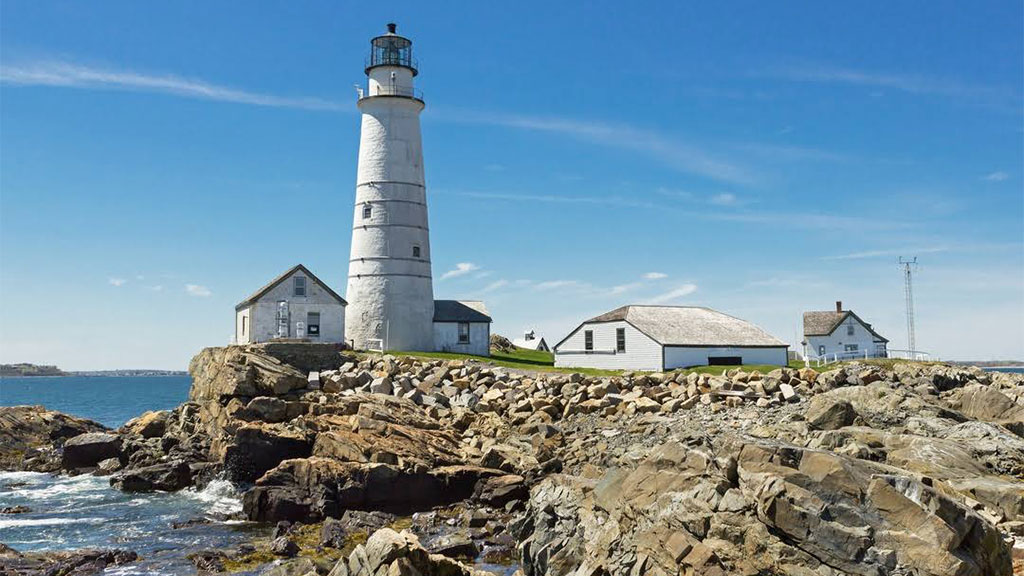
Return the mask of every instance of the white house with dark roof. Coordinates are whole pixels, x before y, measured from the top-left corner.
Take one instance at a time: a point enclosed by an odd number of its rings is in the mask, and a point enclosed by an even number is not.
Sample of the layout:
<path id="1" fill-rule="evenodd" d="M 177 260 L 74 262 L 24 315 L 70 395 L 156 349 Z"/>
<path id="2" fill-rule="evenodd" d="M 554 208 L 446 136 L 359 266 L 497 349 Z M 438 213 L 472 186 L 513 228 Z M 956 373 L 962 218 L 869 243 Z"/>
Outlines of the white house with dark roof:
<path id="1" fill-rule="evenodd" d="M 872 326 L 850 310 L 842 310 L 842 301 L 837 301 L 835 310 L 825 311 L 810 311 L 803 314 L 804 339 L 802 343 L 806 358 L 823 357 L 849 358 L 868 357 L 886 357 L 888 340 L 876 332 Z"/>
<path id="2" fill-rule="evenodd" d="M 345 309 L 347 302 L 303 265 L 299 263 L 271 281 L 236 306 L 235 342 L 239 344 L 257 343 L 282 338 L 306 339 L 315 342 L 340 343 L 345 341 Z"/>
<path id="3" fill-rule="evenodd" d="M 460 353 L 482 356 L 489 356 L 490 342 L 490 325 L 492 320 L 482 301 L 434 300 L 433 323 L 434 345 L 435 351 Z"/>
<path id="4" fill-rule="evenodd" d="M 554 346 L 555 366 L 609 369 L 661 371 L 700 365 L 738 365 L 747 364 L 788 365 L 788 345 L 749 322 L 703 307 L 627 305 L 585 321 Z"/>

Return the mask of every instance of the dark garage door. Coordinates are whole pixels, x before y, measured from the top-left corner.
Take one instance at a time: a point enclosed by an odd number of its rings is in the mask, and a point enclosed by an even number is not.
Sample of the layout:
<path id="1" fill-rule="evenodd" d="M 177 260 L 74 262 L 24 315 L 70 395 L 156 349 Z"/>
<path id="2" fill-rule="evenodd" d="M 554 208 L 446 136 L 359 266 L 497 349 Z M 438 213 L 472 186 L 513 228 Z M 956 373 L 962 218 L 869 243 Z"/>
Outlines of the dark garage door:
<path id="1" fill-rule="evenodd" d="M 724 356 L 712 357 L 708 356 L 708 365 L 742 365 L 742 357 L 738 356 Z"/>

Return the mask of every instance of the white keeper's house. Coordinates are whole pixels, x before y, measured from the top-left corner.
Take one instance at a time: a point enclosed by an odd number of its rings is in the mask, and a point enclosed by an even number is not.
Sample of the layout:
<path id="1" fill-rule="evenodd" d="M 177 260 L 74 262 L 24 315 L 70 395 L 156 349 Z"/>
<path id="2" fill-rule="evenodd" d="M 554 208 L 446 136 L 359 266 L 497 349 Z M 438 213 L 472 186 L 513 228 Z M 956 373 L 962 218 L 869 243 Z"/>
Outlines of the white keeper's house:
<path id="1" fill-rule="evenodd" d="M 788 362 L 788 345 L 751 323 L 704 307 L 627 305 L 585 321 L 554 347 L 555 366 L 632 370 L 661 371 L 700 365 L 727 365 L 760 364 L 785 366 Z"/>
<path id="2" fill-rule="evenodd" d="M 538 351 L 549 352 L 551 351 L 546 341 L 542 336 L 538 336 L 534 330 L 530 330 L 525 332 L 522 338 L 517 338 L 512 341 L 513 345 L 519 348 Z"/>
<path id="3" fill-rule="evenodd" d="M 345 339 L 345 310 L 347 302 L 303 265 L 299 263 L 271 281 L 236 306 L 235 344 L 246 344 L 263 342 L 275 339 L 305 339 L 313 342 L 342 343 Z"/>
<path id="4" fill-rule="evenodd" d="M 823 357 L 844 358 L 887 357 L 888 340 L 879 334 L 866 322 L 851 310 L 842 310 L 842 301 L 837 301 L 835 310 L 804 312 L 803 317 L 804 338 L 802 342 L 805 358 Z"/>
<path id="5" fill-rule="evenodd" d="M 489 356 L 490 340 L 490 325 L 492 320 L 483 302 L 466 300 L 434 300 L 433 305 L 434 309 L 433 324 L 434 342 L 435 350 L 482 356 Z"/>

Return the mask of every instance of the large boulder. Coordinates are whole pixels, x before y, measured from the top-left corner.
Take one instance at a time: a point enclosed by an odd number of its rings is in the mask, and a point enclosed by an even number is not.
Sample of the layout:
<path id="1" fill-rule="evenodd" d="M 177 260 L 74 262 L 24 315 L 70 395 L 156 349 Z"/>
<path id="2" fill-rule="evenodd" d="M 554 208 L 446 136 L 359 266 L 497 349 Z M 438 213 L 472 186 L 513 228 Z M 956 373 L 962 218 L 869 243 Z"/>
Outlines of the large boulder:
<path id="1" fill-rule="evenodd" d="M 102 461 L 111 458 L 118 458 L 121 454 L 121 438 L 112 434 L 100 432 L 91 432 L 76 436 L 66 441 L 63 448 L 61 466 L 64 470 L 71 470 L 95 467 Z"/>
<path id="2" fill-rule="evenodd" d="M 307 457 L 311 454 L 313 443 L 305 433 L 291 429 L 279 424 L 265 424 L 255 423 L 241 427 L 237 430 L 231 443 L 225 448 L 223 460 L 224 471 L 231 481 L 251 483 L 283 461 L 290 459 Z"/>
<path id="3" fill-rule="evenodd" d="M 328 576 L 374 576 L 387 575 L 402 576 L 425 575 L 452 576 L 486 576 L 491 573 L 476 570 L 440 554 L 430 554 L 420 543 L 417 537 L 408 531 L 396 532 L 389 528 L 382 528 L 371 535 L 364 544 L 358 545 L 347 558 L 340 559 Z"/>
<path id="4" fill-rule="evenodd" d="M 183 461 L 175 461 L 122 471 L 113 475 L 110 480 L 110 485 L 125 492 L 149 492 L 160 491 L 171 492 L 180 490 L 189 486 L 191 482 L 191 472 L 189 464 Z"/>
<path id="5" fill-rule="evenodd" d="M 824 395 L 819 395 L 812 398 L 805 414 L 805 419 L 811 428 L 822 430 L 832 430 L 853 424 L 857 414 L 849 401 Z"/>
<path id="6" fill-rule="evenodd" d="M 155 438 L 163 436 L 167 431 L 170 418 L 172 412 L 165 410 L 159 411 L 148 411 L 140 416 L 128 421 L 122 428 L 120 432 L 139 435 L 145 438 Z"/>
<path id="7" fill-rule="evenodd" d="M 468 466 L 447 466 L 428 470 L 424 469 L 404 470 L 389 464 L 342 462 L 333 459 L 313 457 L 285 461 L 259 479 L 254 487 L 243 495 L 243 510 L 249 519 L 260 521 L 294 520 L 314 521 L 329 517 L 339 517 L 345 510 L 373 510 L 407 514 L 453 503 L 470 497 L 479 479 L 500 475 L 500 471 Z"/>
<path id="8" fill-rule="evenodd" d="M 1024 405 L 1020 405 L 998 390 L 991 387 L 978 384 L 974 384 L 964 387 L 956 405 L 963 414 L 973 419 L 996 423 L 1005 427 L 1020 436 L 1024 436 Z"/>
<path id="9" fill-rule="evenodd" d="M 43 406 L 16 406 L 12 407 L 0 407 L 0 470 L 54 471 L 60 468 L 60 459 L 54 448 L 70 438 L 91 432 L 102 432 L 108 429 L 96 422 L 45 409 Z"/>

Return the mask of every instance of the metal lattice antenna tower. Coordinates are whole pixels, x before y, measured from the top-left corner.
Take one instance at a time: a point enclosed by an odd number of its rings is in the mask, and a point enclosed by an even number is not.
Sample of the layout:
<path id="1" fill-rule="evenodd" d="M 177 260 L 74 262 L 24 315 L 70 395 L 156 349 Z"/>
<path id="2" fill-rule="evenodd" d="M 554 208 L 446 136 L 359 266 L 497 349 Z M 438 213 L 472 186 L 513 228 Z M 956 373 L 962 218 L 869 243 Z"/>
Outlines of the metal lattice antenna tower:
<path id="1" fill-rule="evenodd" d="M 908 347 L 912 358 L 916 352 L 915 324 L 913 296 L 912 279 L 912 270 L 917 267 L 917 257 L 907 259 L 900 257 L 898 262 L 904 272 L 905 288 L 905 299 Z"/>

